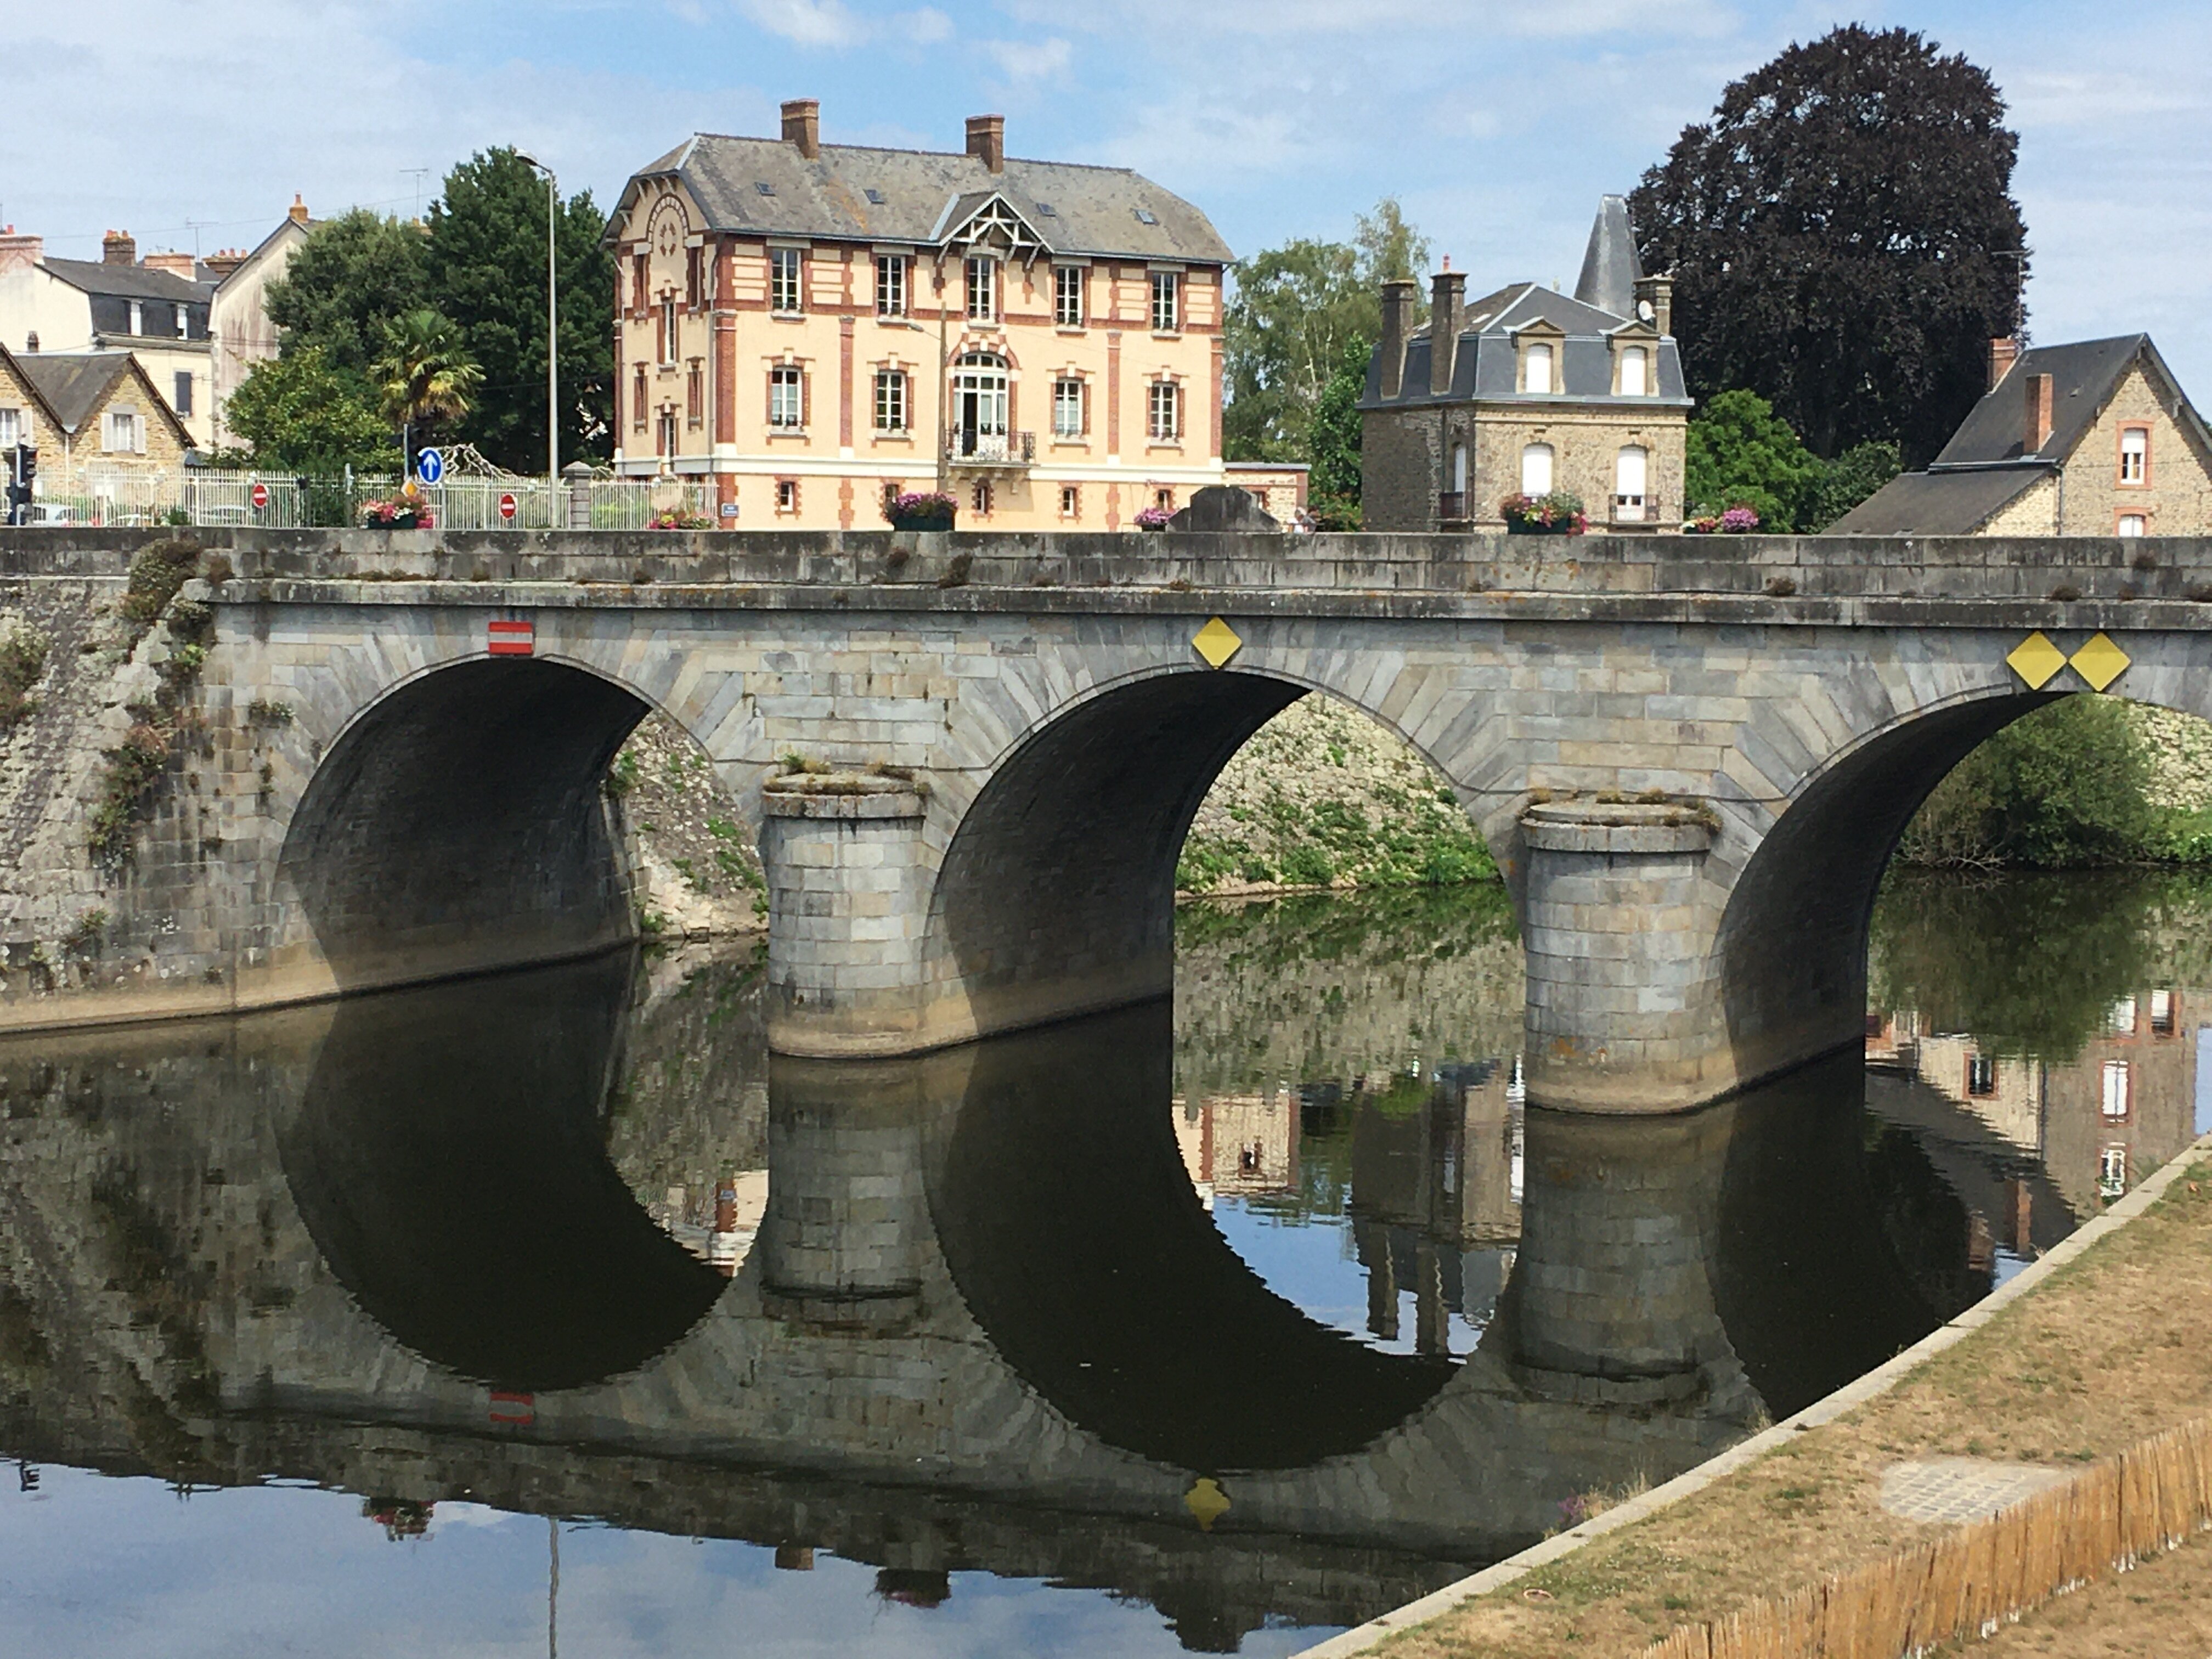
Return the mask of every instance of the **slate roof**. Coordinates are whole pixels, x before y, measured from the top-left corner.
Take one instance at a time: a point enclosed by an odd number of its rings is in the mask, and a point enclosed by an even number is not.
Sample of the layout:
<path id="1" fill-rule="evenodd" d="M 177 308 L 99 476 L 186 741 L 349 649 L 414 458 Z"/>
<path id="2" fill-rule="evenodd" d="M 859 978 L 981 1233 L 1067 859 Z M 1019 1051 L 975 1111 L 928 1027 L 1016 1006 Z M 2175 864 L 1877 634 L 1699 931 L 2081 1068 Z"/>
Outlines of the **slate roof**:
<path id="1" fill-rule="evenodd" d="M 1625 318 L 1634 314 L 1634 283 L 1645 274 L 1635 243 L 1626 198 L 1616 194 L 1602 196 L 1599 214 L 1592 230 L 1575 292 L 1577 301 Z"/>
<path id="2" fill-rule="evenodd" d="M 193 442 L 163 399 L 143 379 L 131 353 L 125 351 L 100 351 L 85 353 L 15 353 L 11 361 L 67 432 L 76 433 L 116 380 L 125 376 L 138 380 L 153 409 L 138 411 L 148 414 L 156 411 L 173 425 L 180 441 L 190 447 Z"/>
<path id="3" fill-rule="evenodd" d="M 1393 400 L 1382 398 L 1380 347 L 1371 357 L 1361 408 L 1396 407 L 1474 399 L 1534 404 L 1608 402 L 1646 407 L 1688 407 L 1690 404 L 1676 344 L 1671 337 L 1654 341 L 1655 395 L 1619 398 L 1613 392 L 1610 336 L 1632 325 L 1630 317 L 1607 312 L 1538 284 L 1521 283 L 1469 302 L 1454 362 L 1453 386 L 1443 398 L 1434 398 L 1428 388 L 1431 338 L 1425 326 L 1409 337 L 1401 392 Z M 1549 323 L 1561 331 L 1557 393 L 1538 394 L 1520 392 L 1515 334 L 1534 322 Z"/>
<path id="4" fill-rule="evenodd" d="M 1983 465 L 2027 459 L 2063 459 L 2089 430 L 2139 355 L 2150 344 L 2147 335 L 2139 333 L 2094 341 L 2032 349 L 2021 356 L 1999 385 L 1978 401 L 1931 465 L 1931 470 L 1958 465 Z M 2053 422 L 2050 439 L 2031 456 L 2024 450 L 2026 377 L 2043 373 L 2052 376 Z"/>
<path id="5" fill-rule="evenodd" d="M 1824 534 L 1869 536 L 1969 534 L 2053 471 L 2039 465 L 1945 472 L 1901 473 L 1829 526 Z"/>
<path id="6" fill-rule="evenodd" d="M 1002 173 L 992 174 L 981 159 L 969 155 L 824 144 L 812 161 L 781 139 L 699 133 L 633 177 L 617 207 L 609 234 L 631 208 L 642 179 L 672 174 L 679 179 L 714 231 L 931 246 L 940 239 L 939 223 L 956 224 L 969 216 L 946 216 L 952 203 L 967 197 L 973 205 L 998 191 L 1036 229 L 1052 252 L 1078 255 L 1226 264 L 1234 257 L 1200 210 L 1131 170 L 1006 157 Z"/>
<path id="7" fill-rule="evenodd" d="M 171 272 L 136 264 L 130 265 L 50 258 L 40 261 L 40 268 L 86 294 L 134 299 L 204 304 L 211 298 L 215 284 L 211 282 L 190 282 Z"/>

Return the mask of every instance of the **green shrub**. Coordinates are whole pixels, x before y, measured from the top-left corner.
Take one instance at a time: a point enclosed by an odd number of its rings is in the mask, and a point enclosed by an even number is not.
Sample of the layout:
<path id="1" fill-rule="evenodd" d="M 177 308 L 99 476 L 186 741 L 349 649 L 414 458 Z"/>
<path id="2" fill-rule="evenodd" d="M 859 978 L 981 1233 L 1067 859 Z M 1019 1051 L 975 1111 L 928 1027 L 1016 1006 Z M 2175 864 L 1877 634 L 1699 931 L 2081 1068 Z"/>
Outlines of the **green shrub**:
<path id="1" fill-rule="evenodd" d="M 29 714 L 37 706 L 30 693 L 43 676 L 51 642 L 47 636 L 34 627 L 23 623 L 0 636 L 0 730 L 4 730 Z"/>
<path id="2" fill-rule="evenodd" d="M 2154 859 L 2167 850 L 2164 823 L 2148 799 L 2151 760 L 2118 700 L 2076 695 L 2035 710 L 1984 742 L 1939 784 L 1905 831 L 1898 855 L 1911 863 L 1957 867 L 2014 866 L 2059 869 Z"/>

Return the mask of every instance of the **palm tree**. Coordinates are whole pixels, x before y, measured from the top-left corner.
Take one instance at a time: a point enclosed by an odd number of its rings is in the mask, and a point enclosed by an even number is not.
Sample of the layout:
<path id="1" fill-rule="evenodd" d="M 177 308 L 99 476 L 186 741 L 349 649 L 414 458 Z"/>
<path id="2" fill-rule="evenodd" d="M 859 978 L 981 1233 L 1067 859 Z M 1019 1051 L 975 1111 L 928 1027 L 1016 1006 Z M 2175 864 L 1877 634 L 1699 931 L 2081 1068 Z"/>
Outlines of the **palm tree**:
<path id="1" fill-rule="evenodd" d="M 436 309 L 422 307 L 400 314 L 386 325 L 384 351 L 371 367 L 383 415 L 402 427 L 404 469 L 411 476 L 416 450 L 412 441 L 415 428 L 441 421 L 457 421 L 467 416 L 483 379 L 483 371 L 459 340 L 454 325 Z"/>

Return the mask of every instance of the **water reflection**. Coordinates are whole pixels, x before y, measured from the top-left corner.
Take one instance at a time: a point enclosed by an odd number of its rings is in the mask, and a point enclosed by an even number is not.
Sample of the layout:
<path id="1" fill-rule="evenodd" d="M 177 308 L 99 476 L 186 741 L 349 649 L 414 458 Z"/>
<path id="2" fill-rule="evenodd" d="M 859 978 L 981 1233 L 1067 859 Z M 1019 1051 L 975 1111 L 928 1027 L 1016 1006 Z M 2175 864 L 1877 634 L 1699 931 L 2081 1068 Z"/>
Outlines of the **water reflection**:
<path id="1" fill-rule="evenodd" d="M 1153 1006 L 910 1061 L 854 1066 L 768 1060 L 749 963 L 602 961 L 219 1025 L 159 1028 L 0 1046 L 0 1453 L 26 1460 L 0 1504 L 0 1559 L 43 1561 L 64 1587 L 27 1626 L 57 1652 L 116 1646 L 188 1555 L 193 1580 L 289 1610 L 262 1637 L 333 1651 L 372 1635 L 438 1652 L 493 1639 L 459 1595 L 543 1596 L 545 1533 L 507 1538 L 504 1514 L 596 1518 L 568 1595 L 645 1598 L 628 1632 L 566 1607 L 611 1650 L 650 1650 L 697 1607 L 717 1607 L 774 1651 L 841 1628 L 855 1597 L 936 1651 L 1285 1650 L 1437 1585 L 1573 1516 L 1589 1492 L 1664 1477 L 1887 1359 L 2186 1142 L 2196 1100 L 2191 910 L 2171 893 L 2081 908 L 2104 936 L 2117 909 L 2151 939 L 2115 969 L 2036 935 L 2053 1007 L 2100 1011 L 2068 1052 L 2037 1048 L 2016 974 L 1977 1006 L 1972 930 L 2002 934 L 2006 890 L 1948 890 L 1892 914 L 1876 984 L 1913 992 L 1870 1017 L 1868 1047 L 1693 1115 L 1637 1122 L 1529 1109 L 1516 1091 L 1517 949 L 1487 896 L 1297 902 L 1189 918 L 1177 1008 Z M 306 1493 L 270 1480 L 339 1489 L 352 1528 L 415 1542 L 369 1559 L 324 1544 Z M 37 1463 L 160 1479 L 200 1493 L 183 1517 L 140 1506 L 131 1484 L 38 1477 Z M 318 1589 L 294 1606 L 264 1565 Z M 434 1567 L 477 1561 L 447 1593 Z"/>

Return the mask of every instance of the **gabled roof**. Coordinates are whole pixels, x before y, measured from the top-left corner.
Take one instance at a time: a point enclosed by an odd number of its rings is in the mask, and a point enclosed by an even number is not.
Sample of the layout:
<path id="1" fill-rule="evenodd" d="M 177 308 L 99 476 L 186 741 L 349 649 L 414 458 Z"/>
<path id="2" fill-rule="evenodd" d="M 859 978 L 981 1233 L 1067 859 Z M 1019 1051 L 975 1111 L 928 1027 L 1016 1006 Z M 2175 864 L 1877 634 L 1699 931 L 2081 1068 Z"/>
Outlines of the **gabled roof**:
<path id="1" fill-rule="evenodd" d="M 304 238 L 323 222 L 295 218 L 288 215 L 228 273 L 216 281 L 214 286 L 219 289 L 239 277 L 240 273 L 255 268 L 268 252 L 279 245 L 281 240 L 294 234 Z"/>
<path id="2" fill-rule="evenodd" d="M 74 435 L 119 379 L 131 378 L 144 393 L 149 408 L 171 425 L 180 445 L 191 448 L 195 442 L 130 351 L 18 354 L 9 359 L 36 391 L 58 424 Z"/>
<path id="3" fill-rule="evenodd" d="M 59 428 L 64 424 L 46 395 L 37 378 L 27 371 L 21 357 L 0 344 L 0 365 L 11 372 L 15 380 L 39 405 L 50 426 Z"/>
<path id="4" fill-rule="evenodd" d="M 2046 466 L 2029 465 L 1942 472 L 1913 472 L 1895 477 L 1826 528 L 1825 535 L 1969 535 L 2051 472 Z"/>
<path id="5" fill-rule="evenodd" d="M 49 258 L 41 261 L 39 268 L 88 295 L 201 304 L 211 298 L 214 284 L 210 282 L 191 282 L 165 270 L 143 266 Z"/>
<path id="6" fill-rule="evenodd" d="M 680 181 L 714 231 L 934 246 L 950 206 L 961 198 L 1002 193 L 1056 253 L 1227 264 L 1233 256 L 1200 210 L 1128 169 L 1007 158 L 1000 174 L 971 155 L 822 144 L 814 161 L 782 139 L 698 134 L 632 177 L 617 206 L 609 234 L 632 206 L 644 180 L 672 175 Z"/>

